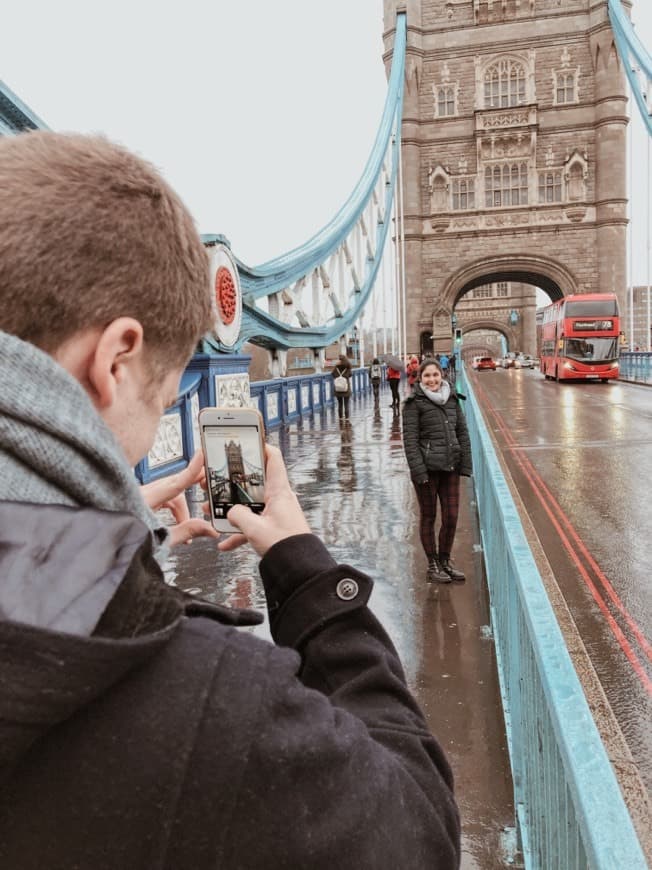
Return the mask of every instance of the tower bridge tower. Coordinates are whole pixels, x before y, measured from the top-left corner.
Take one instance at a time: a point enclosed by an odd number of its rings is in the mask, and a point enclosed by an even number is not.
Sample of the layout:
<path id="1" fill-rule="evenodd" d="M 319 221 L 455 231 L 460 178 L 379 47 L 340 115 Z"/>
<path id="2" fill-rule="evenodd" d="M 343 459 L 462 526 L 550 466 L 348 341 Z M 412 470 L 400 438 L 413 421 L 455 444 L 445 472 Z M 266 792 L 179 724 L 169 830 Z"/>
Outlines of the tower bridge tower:
<path id="1" fill-rule="evenodd" d="M 623 314 L 626 310 L 626 129 L 628 121 L 625 76 L 615 49 L 606 0 L 384 0 L 386 60 L 390 64 L 396 9 L 407 11 L 408 41 L 402 135 L 406 265 L 408 349 L 415 348 L 428 329 L 434 337 L 434 350 L 451 349 L 451 316 L 457 303 L 474 288 L 504 282 L 519 282 L 543 288 L 553 300 L 570 293 L 617 292 Z M 535 311 L 530 305 L 525 316 L 533 320 Z"/>

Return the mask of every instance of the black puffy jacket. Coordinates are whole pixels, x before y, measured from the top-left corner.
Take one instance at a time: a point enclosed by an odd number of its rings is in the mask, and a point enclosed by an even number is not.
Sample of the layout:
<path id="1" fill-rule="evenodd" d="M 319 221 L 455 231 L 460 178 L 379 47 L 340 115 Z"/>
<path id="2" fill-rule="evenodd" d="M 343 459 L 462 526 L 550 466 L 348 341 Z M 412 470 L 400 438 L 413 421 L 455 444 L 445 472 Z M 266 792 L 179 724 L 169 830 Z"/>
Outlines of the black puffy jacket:
<path id="1" fill-rule="evenodd" d="M 469 477 L 472 471 L 471 447 L 465 417 L 456 394 L 452 390 L 448 401 L 443 405 L 436 405 L 423 393 L 420 384 L 416 384 L 413 393 L 406 399 L 403 410 L 403 438 L 404 448 L 412 480 L 416 482 L 425 481 L 429 471 L 456 471 L 461 475 Z"/>

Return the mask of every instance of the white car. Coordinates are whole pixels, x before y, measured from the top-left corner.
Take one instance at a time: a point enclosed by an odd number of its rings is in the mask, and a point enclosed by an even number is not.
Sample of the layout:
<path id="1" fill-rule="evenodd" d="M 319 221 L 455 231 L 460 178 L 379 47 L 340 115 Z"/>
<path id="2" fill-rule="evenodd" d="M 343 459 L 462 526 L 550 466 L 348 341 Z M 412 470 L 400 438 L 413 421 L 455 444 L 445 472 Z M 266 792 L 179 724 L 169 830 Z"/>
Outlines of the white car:
<path id="1" fill-rule="evenodd" d="M 517 365 L 517 355 L 512 352 L 508 352 L 505 356 L 497 360 L 498 365 L 503 368 L 512 368 L 510 367 L 520 368 L 520 364 Z"/>
<path id="2" fill-rule="evenodd" d="M 525 354 L 519 354 L 516 361 L 518 362 L 521 368 L 534 368 L 535 364 L 535 360 L 532 356 Z"/>

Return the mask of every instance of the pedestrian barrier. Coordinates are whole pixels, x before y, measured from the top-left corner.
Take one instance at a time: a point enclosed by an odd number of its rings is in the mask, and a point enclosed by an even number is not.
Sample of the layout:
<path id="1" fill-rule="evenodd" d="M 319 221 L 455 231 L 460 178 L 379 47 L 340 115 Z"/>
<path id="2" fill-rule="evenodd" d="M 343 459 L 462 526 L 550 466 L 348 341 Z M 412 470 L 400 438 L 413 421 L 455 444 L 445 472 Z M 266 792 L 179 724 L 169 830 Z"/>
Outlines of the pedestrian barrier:
<path id="1" fill-rule="evenodd" d="M 330 371 L 300 376 L 250 382 L 246 373 L 249 357 L 232 357 L 232 361 L 217 356 L 209 360 L 207 355 L 196 355 L 183 376 L 177 401 L 166 412 L 161 419 L 155 442 L 148 456 L 135 467 L 135 475 L 142 484 L 176 473 L 184 468 L 200 444 L 197 418 L 200 408 L 223 405 L 231 407 L 250 406 L 258 409 L 262 415 L 266 431 L 303 419 L 334 405 L 333 379 Z M 365 394 L 371 390 L 367 367 L 352 369 L 351 392 L 353 397 Z"/>
<path id="2" fill-rule="evenodd" d="M 474 478 L 489 589 L 492 623 L 510 755 L 519 833 L 526 867 L 535 870 L 590 868 L 594 870 L 613 870 L 617 867 L 640 870 L 647 867 L 634 827 L 569 654 L 523 529 L 521 521 L 470 383 L 463 377 L 467 416 L 473 452 Z"/>
<path id="3" fill-rule="evenodd" d="M 652 383 L 652 352 L 622 352 L 619 357 L 620 378 L 625 380 L 646 383 Z"/>

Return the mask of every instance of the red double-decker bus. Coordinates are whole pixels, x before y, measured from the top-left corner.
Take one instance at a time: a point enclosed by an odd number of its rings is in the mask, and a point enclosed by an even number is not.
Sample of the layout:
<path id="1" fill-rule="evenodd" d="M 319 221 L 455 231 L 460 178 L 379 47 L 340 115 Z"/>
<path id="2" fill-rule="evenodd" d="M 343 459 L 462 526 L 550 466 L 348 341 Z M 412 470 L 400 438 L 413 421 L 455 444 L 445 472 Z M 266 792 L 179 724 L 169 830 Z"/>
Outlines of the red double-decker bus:
<path id="1" fill-rule="evenodd" d="M 619 373 L 618 363 L 620 323 L 617 298 L 613 293 L 569 295 L 545 308 L 539 332 L 540 370 L 547 379 L 564 380 L 570 379 L 607 381 L 611 378 L 617 378 Z"/>

